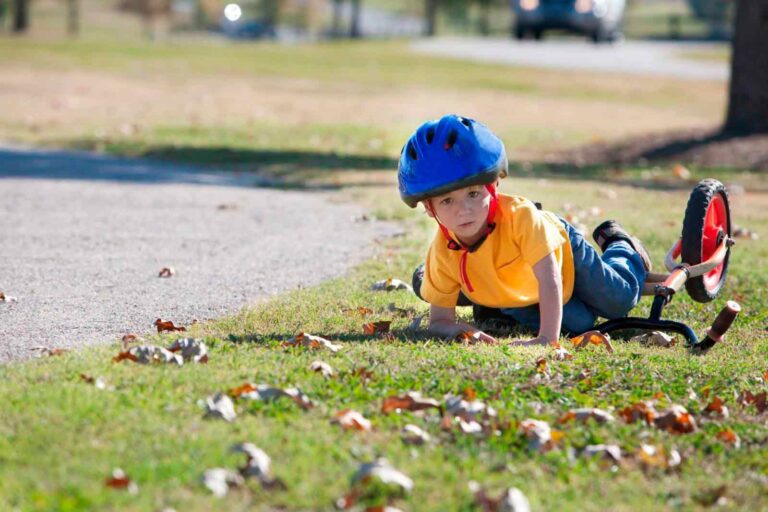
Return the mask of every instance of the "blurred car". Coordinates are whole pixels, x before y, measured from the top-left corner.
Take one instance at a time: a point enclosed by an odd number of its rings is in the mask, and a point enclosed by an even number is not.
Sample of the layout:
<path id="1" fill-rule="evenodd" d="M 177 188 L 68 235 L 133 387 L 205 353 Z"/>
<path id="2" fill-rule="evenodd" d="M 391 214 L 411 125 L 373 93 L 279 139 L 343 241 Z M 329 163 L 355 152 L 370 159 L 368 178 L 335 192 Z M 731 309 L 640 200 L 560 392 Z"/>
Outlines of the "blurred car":
<path id="1" fill-rule="evenodd" d="M 514 36 L 518 39 L 523 39 L 530 34 L 537 40 L 543 37 L 544 31 L 552 29 L 564 29 L 586 35 L 596 42 L 613 41 L 621 37 L 621 26 L 625 10 L 625 0 L 511 0 L 512 6 L 516 14 L 516 22 L 514 28 Z"/>
<path id="2" fill-rule="evenodd" d="M 230 3 L 225 6 L 221 14 L 220 23 L 220 28 L 222 32 L 230 38 L 239 39 L 260 39 L 267 38 L 274 39 L 277 35 L 274 25 L 263 20 L 248 17 L 241 6 L 235 3 Z"/>

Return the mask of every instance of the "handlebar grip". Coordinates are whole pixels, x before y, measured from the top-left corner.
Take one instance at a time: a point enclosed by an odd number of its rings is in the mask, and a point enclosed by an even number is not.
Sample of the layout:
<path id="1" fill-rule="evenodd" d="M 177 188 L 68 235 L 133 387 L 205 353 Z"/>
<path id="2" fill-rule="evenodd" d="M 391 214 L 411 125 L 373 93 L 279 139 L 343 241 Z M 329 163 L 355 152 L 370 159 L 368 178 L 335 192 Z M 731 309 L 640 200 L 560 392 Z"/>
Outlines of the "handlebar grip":
<path id="1" fill-rule="evenodd" d="M 695 347 L 700 352 L 708 350 L 718 342 L 721 341 L 726 332 L 730 327 L 738 314 L 741 310 L 741 306 L 736 301 L 728 301 L 725 306 L 720 312 L 713 323 L 707 334 Z"/>

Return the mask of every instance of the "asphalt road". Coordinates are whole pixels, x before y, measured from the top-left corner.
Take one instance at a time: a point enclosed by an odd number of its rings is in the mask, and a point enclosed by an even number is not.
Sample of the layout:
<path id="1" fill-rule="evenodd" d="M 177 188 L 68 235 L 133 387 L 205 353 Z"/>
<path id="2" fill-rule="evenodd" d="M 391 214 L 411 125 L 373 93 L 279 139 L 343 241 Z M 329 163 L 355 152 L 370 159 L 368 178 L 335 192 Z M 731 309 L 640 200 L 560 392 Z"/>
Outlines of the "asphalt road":
<path id="1" fill-rule="evenodd" d="M 372 254 L 375 240 L 393 235 L 398 229 L 387 223 L 355 220 L 363 213 L 361 207 L 329 201 L 329 192 L 285 191 L 255 186 L 261 183 L 252 175 L 203 172 L 195 168 L 141 160 L 126 160 L 81 153 L 0 149 L 0 291 L 18 300 L 0 303 L 0 363 L 32 357 L 34 347 L 77 347 L 105 341 L 115 341 L 127 332 L 150 333 L 157 317 L 183 325 L 237 312 L 240 308 L 280 292 L 314 284 L 343 273 Z M 171 278 L 157 277 L 162 267 L 174 267 L 177 273 Z"/>
<path id="2" fill-rule="evenodd" d="M 563 39 L 536 41 L 517 41 L 510 38 L 455 38 L 442 37 L 414 41 L 411 46 L 412 51 L 438 56 L 492 63 L 555 69 L 666 76 L 692 80 L 727 80 L 729 76 L 728 63 L 684 58 L 685 53 L 718 48 L 715 43 L 626 41 L 614 44 L 595 44 L 583 39 Z"/>

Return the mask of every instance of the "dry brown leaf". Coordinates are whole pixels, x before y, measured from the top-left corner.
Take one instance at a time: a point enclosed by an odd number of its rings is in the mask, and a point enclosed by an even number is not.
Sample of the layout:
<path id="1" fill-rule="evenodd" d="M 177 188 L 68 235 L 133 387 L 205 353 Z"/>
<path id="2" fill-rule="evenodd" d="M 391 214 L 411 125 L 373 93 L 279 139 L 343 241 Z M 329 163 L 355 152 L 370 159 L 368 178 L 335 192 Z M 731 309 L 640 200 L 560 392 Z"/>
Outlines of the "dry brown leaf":
<path id="1" fill-rule="evenodd" d="M 652 331 L 654 332 L 644 333 L 633 337 L 629 340 L 632 341 L 637 342 L 643 345 L 669 348 L 673 346 L 677 343 L 677 339 L 661 331 Z"/>
<path id="2" fill-rule="evenodd" d="M 454 341 L 461 342 L 469 344 L 474 344 L 480 341 L 480 331 L 475 332 L 467 331 L 461 331 L 454 339 Z"/>
<path id="3" fill-rule="evenodd" d="M 667 453 L 666 449 L 661 445 L 657 446 L 642 444 L 638 450 L 636 457 L 643 469 L 647 471 L 653 469 L 661 469 L 670 470 L 679 467 L 682 462 L 682 458 L 677 450 L 673 448 Z"/>
<path id="4" fill-rule="evenodd" d="M 513 487 L 506 490 L 496 498 L 489 496 L 486 490 L 480 486 L 477 482 L 471 481 L 469 485 L 470 492 L 474 494 L 474 503 L 483 512 L 530 512 L 530 505 L 526 496 L 518 489 Z"/>
<path id="5" fill-rule="evenodd" d="M 138 487 L 136 483 L 132 481 L 124 471 L 120 468 L 115 468 L 112 473 L 112 475 L 105 480 L 105 486 L 114 489 L 126 490 L 131 494 L 136 494 L 138 491 Z"/>
<path id="6" fill-rule="evenodd" d="M 431 436 L 421 428 L 415 425 L 409 424 L 404 426 L 401 432 L 401 438 L 405 444 L 414 445 L 422 445 L 431 441 Z"/>
<path id="7" fill-rule="evenodd" d="M 566 349 L 562 348 L 558 341 L 553 341 L 548 344 L 555 350 L 552 354 L 552 358 L 555 360 L 561 361 L 565 360 L 569 360 L 573 359 L 573 355 L 569 353 Z"/>
<path id="8" fill-rule="evenodd" d="M 408 317 L 412 315 L 415 311 L 411 309 L 407 309 L 398 307 L 393 303 L 389 303 L 387 307 L 388 311 L 393 313 L 398 316 L 403 317 Z"/>
<path id="9" fill-rule="evenodd" d="M 89 384 L 94 385 L 97 389 L 101 389 L 103 390 L 107 389 L 107 385 L 105 380 L 101 377 L 95 378 L 91 376 L 81 373 L 80 376 L 81 380 Z"/>
<path id="10" fill-rule="evenodd" d="M 217 393 L 214 395 L 207 397 L 204 404 L 205 406 L 205 418 L 219 418 L 229 422 L 233 422 L 237 415 L 234 408 L 234 404 L 228 395 L 221 393 Z"/>
<path id="11" fill-rule="evenodd" d="M 582 334 L 575 337 L 570 340 L 577 349 L 582 349 L 590 344 L 597 345 L 601 345 L 605 346 L 606 350 L 611 353 L 615 351 L 614 350 L 611 344 L 609 335 L 593 330 Z"/>
<path id="12" fill-rule="evenodd" d="M 721 398 L 714 396 L 711 401 L 706 407 L 703 412 L 706 414 L 716 414 L 725 419 L 729 417 L 729 412 L 728 408 L 724 404 Z"/>
<path id="13" fill-rule="evenodd" d="M 724 506 L 728 504 L 727 493 L 728 489 L 726 485 L 717 486 L 719 487 L 707 489 L 697 494 L 693 497 L 696 502 L 704 507 L 720 506 Z"/>
<path id="14" fill-rule="evenodd" d="M 548 363 L 546 358 L 542 356 L 537 359 L 535 363 L 537 373 L 542 374 L 547 376 L 549 375 L 548 368 Z"/>
<path id="15" fill-rule="evenodd" d="M 380 458 L 371 463 L 365 463 L 361 465 L 351 479 L 352 488 L 348 494 L 336 501 L 336 508 L 346 510 L 355 506 L 358 501 L 366 497 L 371 490 L 377 494 L 377 499 L 382 497 L 380 493 L 384 492 L 384 498 L 388 501 L 406 496 L 413 489 L 413 481 L 403 473 L 392 467 L 386 459 Z M 365 512 L 392 512 L 391 507 L 384 505 L 366 507 Z"/>
<path id="16" fill-rule="evenodd" d="M 183 359 L 181 355 L 175 354 L 164 348 L 151 345 L 138 345 L 130 348 L 126 351 L 121 352 L 111 360 L 114 362 L 119 362 L 125 360 L 129 360 L 141 364 L 145 364 L 158 363 L 183 365 Z"/>
<path id="17" fill-rule="evenodd" d="M 519 431 L 529 440 L 529 449 L 542 452 L 548 451 L 554 448 L 557 442 L 563 435 L 559 432 L 554 435 L 552 430 L 548 423 L 540 420 L 531 419 L 527 419 L 520 422 L 519 427 Z"/>
<path id="18" fill-rule="evenodd" d="M 381 410 L 382 413 L 387 414 L 393 411 L 399 412 L 400 410 L 417 411 L 433 408 L 440 410 L 442 405 L 436 400 L 422 397 L 420 393 L 416 392 L 409 392 L 401 396 L 390 396 L 384 400 Z"/>
<path id="19" fill-rule="evenodd" d="M 734 225 L 732 232 L 733 238 L 746 239 L 751 240 L 755 240 L 759 239 L 759 235 L 746 227 Z"/>
<path id="20" fill-rule="evenodd" d="M 413 288 L 408 284 L 398 279 L 389 278 L 384 280 L 378 281 L 372 285 L 372 290 L 378 290 L 391 291 L 404 289 L 413 292 Z"/>
<path id="21" fill-rule="evenodd" d="M 764 382 L 768 382 L 768 370 L 767 370 L 763 373 L 762 377 Z"/>
<path id="22" fill-rule="evenodd" d="M 8 296 L 4 293 L 0 291 L 0 302 L 10 303 L 11 302 L 16 302 L 17 298 L 12 296 Z"/>
<path id="23" fill-rule="evenodd" d="M 628 423 L 634 423 L 637 421 L 643 421 L 649 425 L 653 424 L 658 414 L 652 402 L 638 402 L 630 406 L 626 407 L 619 412 L 619 415 Z"/>
<path id="24" fill-rule="evenodd" d="M 227 394 L 231 397 L 268 402 L 284 397 L 290 398 L 292 400 L 303 409 L 307 410 L 315 406 L 311 401 L 298 387 L 282 388 L 273 387 L 266 384 L 255 385 L 248 383 L 230 390 Z"/>
<path id="25" fill-rule="evenodd" d="M 234 445 L 230 448 L 230 452 L 239 453 L 244 453 L 247 457 L 247 461 L 245 465 L 239 469 L 239 473 L 245 478 L 255 478 L 259 481 L 263 488 L 269 489 L 282 488 L 286 487 L 284 483 L 272 475 L 271 458 L 262 450 L 251 443 L 239 443 Z"/>
<path id="26" fill-rule="evenodd" d="M 172 321 L 164 321 L 158 317 L 154 323 L 157 329 L 157 333 L 165 332 L 186 331 L 186 327 L 178 327 L 174 325 Z"/>
<path id="27" fill-rule="evenodd" d="M 364 367 L 357 367 L 351 374 L 351 375 L 367 380 L 372 379 L 374 375 L 374 372 Z"/>
<path id="28" fill-rule="evenodd" d="M 334 371 L 332 367 L 327 363 L 318 360 L 311 363 L 310 368 L 313 371 L 317 373 L 321 373 L 324 377 L 329 378 L 334 376 Z"/>
<path id="29" fill-rule="evenodd" d="M 122 341 L 124 349 L 127 349 L 130 343 L 140 342 L 144 342 L 145 340 L 141 337 L 135 334 L 131 333 L 127 334 L 126 334 L 122 337 Z"/>
<path id="30" fill-rule="evenodd" d="M 765 411 L 768 406 L 768 392 L 763 392 L 756 395 L 748 390 L 743 390 L 736 401 L 743 406 L 754 405 L 760 415 Z"/>
<path id="31" fill-rule="evenodd" d="M 245 484 L 245 479 L 237 472 L 233 470 L 222 468 L 214 468 L 205 471 L 202 477 L 202 482 L 216 497 L 224 497 L 230 488 L 240 487 Z"/>
<path id="32" fill-rule="evenodd" d="M 370 431 L 372 428 L 371 422 L 358 412 L 350 409 L 345 409 L 336 414 L 330 423 L 339 424 L 344 430 Z"/>
<path id="33" fill-rule="evenodd" d="M 290 347 L 296 347 L 301 346 L 306 348 L 315 349 L 325 348 L 333 352 L 339 351 L 342 347 L 341 345 L 337 345 L 324 338 L 301 332 L 284 343 L 283 346 Z"/>
<path id="34" fill-rule="evenodd" d="M 684 166 L 680 164 L 675 164 L 672 169 L 673 175 L 679 179 L 684 180 L 688 180 L 691 176 L 691 172 Z"/>
<path id="35" fill-rule="evenodd" d="M 683 406 L 677 405 L 672 405 L 669 409 L 660 414 L 655 418 L 654 423 L 657 428 L 676 434 L 690 433 L 696 431 L 696 424 L 694 419 Z"/>
<path id="36" fill-rule="evenodd" d="M 740 448 L 741 444 L 740 438 L 734 431 L 729 428 L 727 428 L 720 431 L 716 434 L 716 439 L 722 442 L 727 445 L 733 446 L 735 448 Z"/>
<path id="37" fill-rule="evenodd" d="M 367 316 L 373 314 L 373 310 L 369 308 L 365 307 L 358 307 L 354 308 L 345 308 L 341 310 L 348 315 L 354 315 Z"/>
<path id="38" fill-rule="evenodd" d="M 375 322 L 367 323 L 363 325 L 363 332 L 367 335 L 371 335 L 379 333 L 388 333 L 391 325 L 391 321 L 379 321 Z"/>
<path id="39" fill-rule="evenodd" d="M 582 453 L 583 456 L 591 457 L 598 456 L 608 459 L 615 463 L 621 462 L 622 455 L 621 452 L 621 448 L 617 445 L 611 445 L 599 444 L 597 445 L 590 445 L 586 447 Z"/>
<path id="40" fill-rule="evenodd" d="M 614 417 L 606 411 L 595 408 L 577 408 L 569 411 L 564 415 L 559 418 L 558 422 L 562 424 L 569 422 L 573 420 L 581 422 L 585 422 L 591 419 L 598 423 L 614 422 Z"/>
<path id="41" fill-rule="evenodd" d="M 61 348 L 53 348 L 45 347 L 39 346 L 41 347 L 34 347 L 29 350 L 34 351 L 39 351 L 38 357 L 52 357 L 64 355 L 72 351 L 71 349 Z"/>
<path id="42" fill-rule="evenodd" d="M 158 277 L 163 278 L 169 278 L 174 275 L 176 273 L 174 268 L 172 267 L 163 267 L 158 274 Z"/>
<path id="43" fill-rule="evenodd" d="M 208 363 L 207 347 L 201 340 L 193 338 L 180 338 L 173 342 L 167 349 L 171 352 L 180 352 L 184 361 L 190 361 L 198 363 Z"/>

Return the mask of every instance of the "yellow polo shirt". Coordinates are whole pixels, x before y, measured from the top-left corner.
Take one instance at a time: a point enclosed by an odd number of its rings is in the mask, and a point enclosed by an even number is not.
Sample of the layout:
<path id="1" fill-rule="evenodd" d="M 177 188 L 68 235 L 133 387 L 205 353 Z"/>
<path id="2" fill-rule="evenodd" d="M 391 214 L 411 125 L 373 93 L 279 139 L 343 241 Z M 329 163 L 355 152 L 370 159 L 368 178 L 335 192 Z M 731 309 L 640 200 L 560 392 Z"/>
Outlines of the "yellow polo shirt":
<path id="1" fill-rule="evenodd" d="M 538 282 L 531 268 L 545 256 L 553 251 L 560 267 L 563 285 L 563 303 L 567 302 L 572 295 L 574 283 L 574 269 L 572 249 L 564 225 L 553 213 L 539 210 L 530 200 L 522 197 L 499 194 L 495 229 L 475 252 L 468 253 L 466 267 L 468 278 L 474 290 L 471 294 L 466 287 L 462 287 L 459 267 L 462 251 L 448 249 L 446 240 L 439 229 L 428 251 L 421 291 L 422 297 L 433 305 L 444 307 L 455 307 L 460 289 L 474 303 L 495 308 L 514 308 L 539 303 Z"/>

